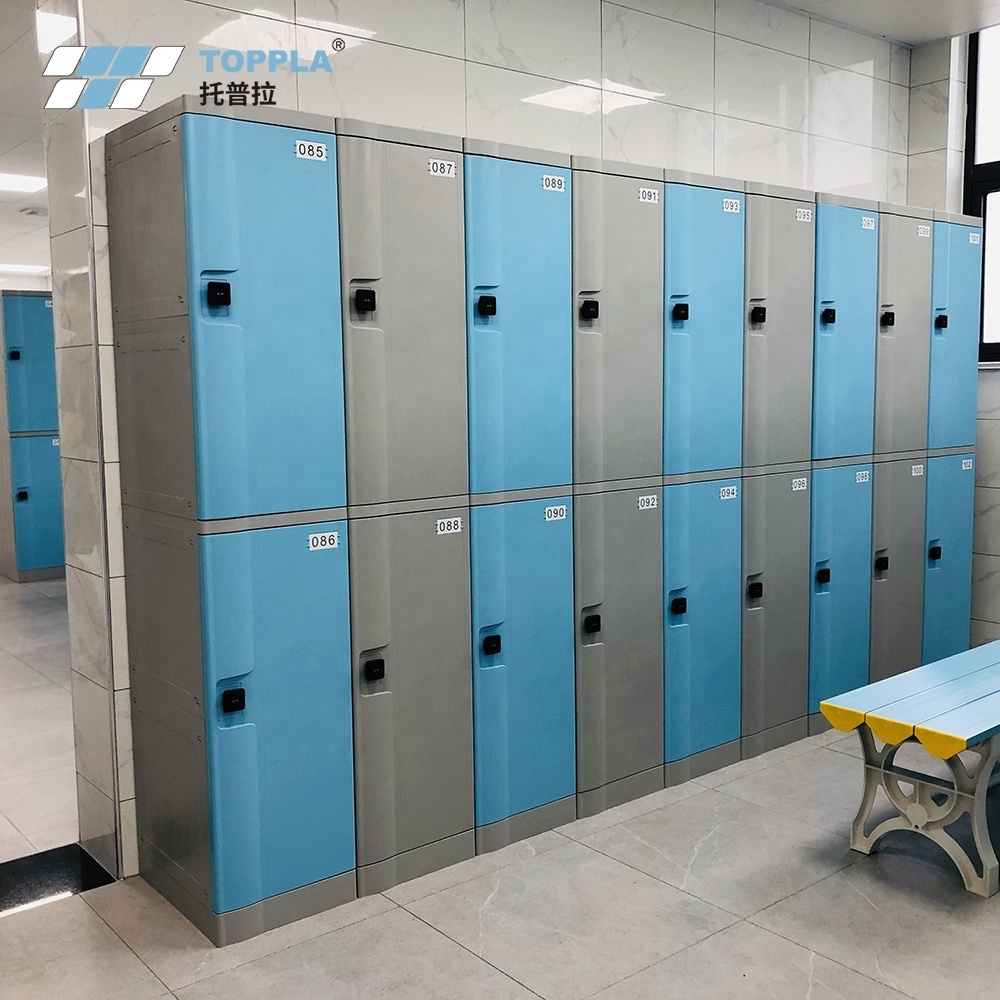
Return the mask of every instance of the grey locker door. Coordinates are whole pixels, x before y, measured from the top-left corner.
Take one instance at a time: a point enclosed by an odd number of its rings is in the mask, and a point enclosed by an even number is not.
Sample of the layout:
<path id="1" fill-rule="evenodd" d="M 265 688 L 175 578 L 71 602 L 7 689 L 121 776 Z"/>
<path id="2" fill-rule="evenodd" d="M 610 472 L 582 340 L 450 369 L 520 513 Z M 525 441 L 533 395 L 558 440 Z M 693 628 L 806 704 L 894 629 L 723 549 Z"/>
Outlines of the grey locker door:
<path id="1" fill-rule="evenodd" d="M 872 562 L 870 681 L 877 681 L 920 665 L 922 661 L 923 595 L 924 591 L 926 472 L 924 460 L 876 463 L 874 473 Z"/>
<path id="2" fill-rule="evenodd" d="M 359 868 L 474 828 L 468 507 L 352 520 L 349 524 L 358 864 Z M 366 664 L 381 660 L 385 678 L 366 680 Z M 451 531 L 460 519 L 461 531 Z"/>
<path id="3" fill-rule="evenodd" d="M 574 432 L 575 482 L 592 484 L 662 474 L 663 338 L 663 183 L 581 170 L 573 174 L 574 220 Z M 596 320 L 580 319 L 584 300 L 597 300 L 600 314 Z"/>
<path id="4" fill-rule="evenodd" d="M 928 220 L 882 213 L 880 220 L 879 249 L 879 312 L 880 318 L 876 366 L 875 451 L 880 454 L 927 449 L 928 400 L 931 305 L 932 223 Z"/>
<path id="5" fill-rule="evenodd" d="M 577 610 L 577 787 L 582 793 L 663 764 L 663 613 L 662 590 L 662 489 L 652 488 L 574 497 L 575 578 Z M 600 631 L 587 632 L 585 624 L 593 616 L 600 616 Z"/>
<path id="6" fill-rule="evenodd" d="M 810 460 L 811 454 L 814 265 L 815 245 L 814 203 L 750 193 L 747 197 L 745 386 L 744 391 L 744 466 L 753 467 Z M 751 321 L 754 309 L 767 310 L 762 322 Z"/>
<path id="7" fill-rule="evenodd" d="M 744 478 L 743 522 L 743 736 L 752 735 L 807 716 L 808 704 L 809 613 L 810 575 L 810 475 L 809 471 Z"/>
<path id="8" fill-rule="evenodd" d="M 348 502 L 353 505 L 467 494 L 468 490 L 466 339 L 464 276 L 463 172 L 461 154 L 370 139 L 343 137 L 338 139 L 344 322 L 348 480 Z M 429 160 L 443 160 L 455 164 L 452 176 L 429 171 Z M 357 291 L 375 293 L 374 310 L 358 311 Z"/>

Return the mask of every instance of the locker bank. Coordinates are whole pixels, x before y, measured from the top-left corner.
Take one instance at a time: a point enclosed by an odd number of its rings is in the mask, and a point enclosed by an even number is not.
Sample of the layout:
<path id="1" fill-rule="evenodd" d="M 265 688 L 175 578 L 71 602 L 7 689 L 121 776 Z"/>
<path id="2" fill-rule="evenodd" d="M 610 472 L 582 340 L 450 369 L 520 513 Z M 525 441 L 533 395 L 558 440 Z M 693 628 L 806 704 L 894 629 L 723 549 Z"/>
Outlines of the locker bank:
<path id="1" fill-rule="evenodd" d="M 969 648 L 981 239 L 979 220 L 845 197 L 277 109 L 212 109 L 184 97 L 109 133 L 106 148 L 140 873 L 217 944 L 226 944 L 592 816 L 823 731 L 819 705 L 826 698 Z M 150 226 L 160 234 L 154 252 L 142 243 Z"/>

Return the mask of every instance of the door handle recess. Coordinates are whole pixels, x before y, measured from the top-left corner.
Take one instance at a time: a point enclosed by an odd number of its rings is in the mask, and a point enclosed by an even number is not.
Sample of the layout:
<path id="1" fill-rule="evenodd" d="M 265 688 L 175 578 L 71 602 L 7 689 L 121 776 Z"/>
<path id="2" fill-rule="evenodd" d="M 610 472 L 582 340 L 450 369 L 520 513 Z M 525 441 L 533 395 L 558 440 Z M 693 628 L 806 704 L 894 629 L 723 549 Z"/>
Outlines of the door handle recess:
<path id="1" fill-rule="evenodd" d="M 594 320 L 598 319 L 600 310 L 599 301 L 595 299 L 584 299 L 580 306 L 580 320 Z"/>
<path id="2" fill-rule="evenodd" d="M 687 597 L 678 597 L 671 600 L 671 613 L 676 616 L 687 614 Z"/>
<path id="3" fill-rule="evenodd" d="M 821 322 L 825 325 L 834 325 L 837 320 L 837 312 L 835 308 L 826 308 L 822 310 L 821 317 Z"/>
<path id="4" fill-rule="evenodd" d="M 488 317 L 497 315 L 497 298 L 493 295 L 480 295 L 477 304 L 477 311 L 480 317 Z"/>
<path id="5" fill-rule="evenodd" d="M 829 567 L 824 567 L 817 570 L 816 575 L 816 580 L 817 584 L 828 584 L 831 580 L 831 571 Z"/>
<path id="6" fill-rule="evenodd" d="M 940 314 L 935 317 L 934 327 L 940 330 L 947 329 L 949 324 L 949 317 L 945 314 Z"/>
<path id="7" fill-rule="evenodd" d="M 750 311 L 750 322 L 754 325 L 762 325 L 766 323 L 767 317 L 767 310 L 765 306 L 753 306 Z"/>
<path id="8" fill-rule="evenodd" d="M 886 311 L 881 314 L 880 321 L 882 327 L 887 328 L 894 327 L 896 315 L 894 311 Z"/>
<path id="9" fill-rule="evenodd" d="M 365 661 L 364 665 L 364 678 L 366 682 L 372 683 L 385 678 L 386 671 L 384 658 L 376 658 Z"/>
<path id="10" fill-rule="evenodd" d="M 502 646 L 501 636 L 497 634 L 488 635 L 483 638 L 482 648 L 484 655 L 495 655 L 501 652 Z"/>
<path id="11" fill-rule="evenodd" d="M 690 316 L 690 310 L 689 303 L 685 302 L 678 302 L 673 305 L 671 313 L 672 320 L 676 322 L 684 322 L 689 320 Z"/>
<path id="12" fill-rule="evenodd" d="M 758 600 L 762 599 L 764 589 L 762 581 L 753 581 L 748 584 L 747 591 L 747 597 L 751 600 Z"/>
<path id="13" fill-rule="evenodd" d="M 585 616 L 583 622 L 583 629 L 585 634 L 593 635 L 601 632 L 602 628 L 601 614 L 591 614 Z"/>

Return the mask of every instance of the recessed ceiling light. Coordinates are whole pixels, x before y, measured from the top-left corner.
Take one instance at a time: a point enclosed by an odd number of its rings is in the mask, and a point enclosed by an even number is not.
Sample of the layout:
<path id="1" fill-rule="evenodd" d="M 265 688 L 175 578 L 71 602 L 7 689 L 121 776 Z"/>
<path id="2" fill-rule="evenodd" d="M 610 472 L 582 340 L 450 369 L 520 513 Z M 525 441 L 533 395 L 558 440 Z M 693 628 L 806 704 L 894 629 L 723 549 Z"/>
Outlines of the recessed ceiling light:
<path id="1" fill-rule="evenodd" d="M 36 16 L 38 52 L 44 54 L 51 53 L 56 47 L 74 37 L 77 31 L 77 21 L 75 17 L 59 14 L 37 11 Z"/>
<path id="2" fill-rule="evenodd" d="M 27 175 L 0 173 L 0 190 L 5 191 L 23 193 L 35 193 L 45 188 L 47 184 L 47 178 Z"/>
<path id="3" fill-rule="evenodd" d="M 49 268 L 45 266 L 37 265 L 7 264 L 0 263 L 0 273 L 21 274 L 41 274 L 49 272 Z"/>

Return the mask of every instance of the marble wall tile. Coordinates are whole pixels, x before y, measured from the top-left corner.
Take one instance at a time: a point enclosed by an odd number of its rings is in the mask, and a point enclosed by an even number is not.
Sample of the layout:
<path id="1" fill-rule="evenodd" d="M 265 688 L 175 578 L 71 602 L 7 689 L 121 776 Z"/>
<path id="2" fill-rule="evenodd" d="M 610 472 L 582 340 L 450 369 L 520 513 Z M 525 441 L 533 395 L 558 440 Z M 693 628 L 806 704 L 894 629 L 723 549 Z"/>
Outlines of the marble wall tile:
<path id="1" fill-rule="evenodd" d="M 71 676 L 77 772 L 109 798 L 115 798 L 115 770 L 112 737 L 111 698 L 109 691 L 73 670 Z"/>
<path id="2" fill-rule="evenodd" d="M 468 67 L 467 136 L 587 156 L 601 156 L 602 92 L 598 89 L 566 84 L 520 73 L 470 63 Z"/>
<path id="3" fill-rule="evenodd" d="M 916 47 L 911 51 L 910 75 L 909 86 L 915 87 L 948 79 L 950 74 L 951 54 L 951 41 L 946 39 Z"/>
<path id="4" fill-rule="evenodd" d="M 908 173 L 907 196 L 908 204 L 936 210 L 946 210 L 947 196 L 947 151 L 943 149 L 934 151 L 908 156 Z"/>
<path id="5" fill-rule="evenodd" d="M 475 62 L 570 82 L 585 80 L 597 82 L 601 79 L 601 6 L 598 0 L 551 0 L 542 4 L 535 0 L 465 0 L 466 58 Z"/>
<path id="6" fill-rule="evenodd" d="M 86 228 L 78 228 L 52 237 L 51 248 L 55 343 L 57 348 L 86 345 L 94 343 L 91 274 L 90 239 Z"/>
<path id="7" fill-rule="evenodd" d="M 964 34 L 951 38 L 950 77 L 963 83 L 967 82 L 968 76 L 969 36 Z"/>
<path id="8" fill-rule="evenodd" d="M 743 121 L 716 116 L 716 144 L 715 173 L 724 176 L 802 188 L 807 185 L 807 135 Z"/>
<path id="9" fill-rule="evenodd" d="M 66 569 L 66 581 L 67 601 L 70 625 L 70 661 L 72 669 L 102 687 L 110 687 L 110 649 L 108 637 L 108 610 L 107 593 L 104 580 L 100 577 L 68 565 Z"/>
<path id="10" fill-rule="evenodd" d="M 967 86 L 964 81 L 953 78 L 948 84 L 948 138 L 947 143 L 949 149 L 964 151 L 966 144 Z"/>
<path id="11" fill-rule="evenodd" d="M 119 458 L 119 447 L 117 417 L 114 347 L 101 345 L 98 349 L 101 396 L 100 408 L 101 412 L 101 434 L 103 441 L 103 457 L 106 462 L 117 462 Z"/>
<path id="12" fill-rule="evenodd" d="M 809 154 L 809 169 L 807 187 L 823 192 L 881 201 L 887 200 L 888 168 L 888 153 L 884 150 L 827 139 L 822 137 L 810 136 L 808 140 Z"/>
<path id="13" fill-rule="evenodd" d="M 465 64 L 459 60 L 368 40 L 358 40 L 356 45 L 350 46 L 337 55 L 336 71 L 332 74 L 303 74 L 299 82 L 299 110 L 322 114 L 358 118 L 383 124 L 422 129 L 461 136 L 465 126 Z M 295 31 L 300 51 L 331 47 L 334 34 L 317 29 L 299 26 Z"/>
<path id="14" fill-rule="evenodd" d="M 981 411 L 977 419 L 977 431 L 976 450 L 977 456 L 975 473 L 977 487 L 987 487 L 1000 488 L 1000 420 L 984 419 Z"/>
<path id="15" fill-rule="evenodd" d="M 994 369 L 980 369 L 978 380 L 978 417 L 982 420 L 1000 420 L 1000 370 Z"/>
<path id="16" fill-rule="evenodd" d="M 908 88 L 910 84 L 910 65 L 911 49 L 906 46 L 893 43 L 891 47 L 890 64 L 890 82 Z"/>
<path id="17" fill-rule="evenodd" d="M 60 430 L 60 453 L 63 457 L 97 461 L 99 456 L 97 406 L 97 388 L 95 368 L 94 347 L 88 346 L 63 347 L 56 350 L 56 364 Z"/>
<path id="18" fill-rule="evenodd" d="M 107 218 L 107 203 L 104 135 L 102 135 L 89 144 L 88 149 L 91 189 L 91 223 L 96 226 L 106 227 L 108 223 Z"/>
<path id="19" fill-rule="evenodd" d="M 722 36 L 716 36 L 715 94 L 717 114 L 750 122 L 804 132 L 808 124 L 808 102 L 809 64 L 807 60 Z"/>
<path id="20" fill-rule="evenodd" d="M 860 73 L 883 80 L 889 80 L 891 65 L 891 48 L 888 42 L 816 20 L 810 20 L 810 58 L 815 61 Z"/>
<path id="21" fill-rule="evenodd" d="M 914 154 L 947 148 L 948 143 L 949 97 L 949 87 L 948 80 L 912 88 L 910 92 L 909 121 L 909 153 Z"/>
<path id="22" fill-rule="evenodd" d="M 603 86 L 605 90 L 708 112 L 713 110 L 714 35 L 710 32 L 624 8 L 606 4 L 603 27 Z"/>
<path id="23" fill-rule="evenodd" d="M 964 153 L 958 150 L 950 149 L 946 151 L 946 180 L 945 211 L 959 214 L 963 213 L 964 197 Z"/>
<path id="24" fill-rule="evenodd" d="M 904 155 L 890 152 L 888 158 L 887 201 L 896 204 L 907 204 L 907 189 L 908 157 Z"/>
<path id="25" fill-rule="evenodd" d="M 119 875 L 119 866 L 117 853 L 116 812 L 114 801 L 89 782 L 78 773 L 77 778 L 77 793 L 80 822 L 80 845 L 113 875 Z"/>
<path id="26" fill-rule="evenodd" d="M 83 111 L 67 111 L 47 123 L 44 130 L 46 163 L 48 182 L 49 230 L 52 237 L 86 226 L 89 216 L 88 203 L 89 169 L 82 129 Z"/>
<path id="27" fill-rule="evenodd" d="M 295 7 L 302 0 L 197 0 L 203 2 L 209 3 L 213 6 L 250 14 L 291 22 L 295 20 Z"/>
<path id="28" fill-rule="evenodd" d="M 608 159 L 711 174 L 714 169 L 714 141 L 715 119 L 713 115 L 653 102 L 622 107 L 608 107 L 620 95 L 606 94 L 603 121 L 603 156 Z"/>
<path id="29" fill-rule="evenodd" d="M 133 750 L 130 691 L 126 690 L 114 692 L 115 740 L 117 776 L 118 780 L 117 790 L 118 798 L 123 800 L 134 799 L 136 794 L 135 787 L 133 761 Z"/>
<path id="30" fill-rule="evenodd" d="M 779 50 L 808 59 L 810 23 L 808 18 L 792 11 L 755 0 L 717 0 L 715 32 L 729 37 Z"/>
<path id="31" fill-rule="evenodd" d="M 108 582 L 111 625 L 112 674 L 115 691 L 128 689 L 130 685 L 128 652 L 125 582 L 123 577 L 112 577 Z"/>
<path id="32" fill-rule="evenodd" d="M 974 553 L 973 561 L 972 618 L 984 621 L 1000 622 L 1000 556 Z"/>
<path id="33" fill-rule="evenodd" d="M 96 301 L 97 343 L 105 345 L 113 345 L 113 313 L 111 301 L 111 285 L 108 228 L 104 226 L 95 226 L 91 229 L 93 246 L 93 293 Z"/>
<path id="34" fill-rule="evenodd" d="M 120 466 L 119 462 L 106 462 L 104 466 L 106 509 L 106 531 L 108 555 L 108 572 L 111 577 L 124 576 L 122 500 Z"/>
<path id="35" fill-rule="evenodd" d="M 716 7 L 715 0 L 616 0 L 616 5 L 640 11 L 708 30 L 713 30 L 716 20 Z"/>
<path id="36" fill-rule="evenodd" d="M 135 798 L 119 802 L 119 831 L 121 867 L 119 874 L 121 878 L 128 878 L 139 874 L 138 840 L 137 829 L 136 804 Z"/>
<path id="37" fill-rule="evenodd" d="M 846 70 L 811 62 L 810 66 L 808 130 L 810 134 L 857 144 L 887 146 L 889 84 Z"/>
<path id="38" fill-rule="evenodd" d="M 350 38 L 372 39 L 423 51 L 465 58 L 465 13 L 463 0 L 423 0 L 419 3 L 401 3 L 397 0 L 296 0 L 295 20 L 302 25 L 320 28 Z"/>
<path id="39" fill-rule="evenodd" d="M 1000 488 L 975 487 L 974 552 L 1000 556 Z"/>
<path id="40" fill-rule="evenodd" d="M 106 570 L 103 531 L 104 505 L 100 479 L 100 466 L 96 463 L 72 459 L 61 459 L 64 505 L 64 527 L 67 564 L 98 576 L 103 576 Z"/>
<path id="41" fill-rule="evenodd" d="M 887 147 L 890 152 L 904 154 L 908 152 L 909 134 L 909 88 L 888 84 L 888 112 Z"/>

